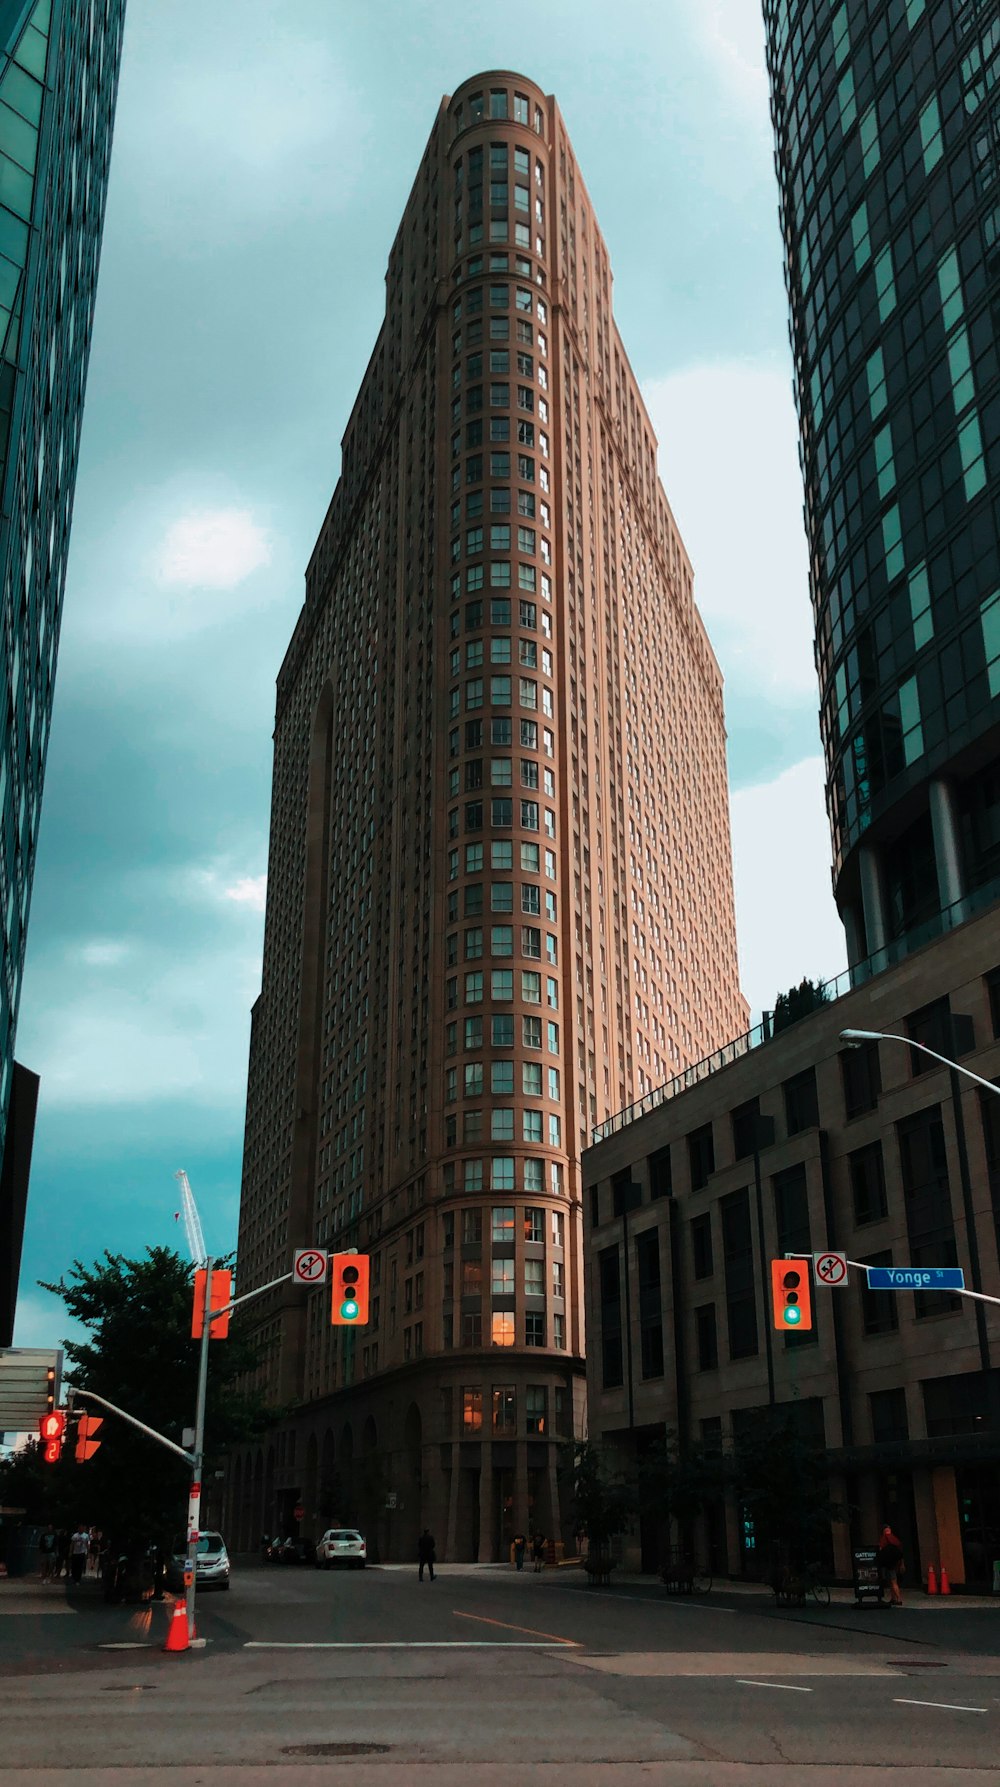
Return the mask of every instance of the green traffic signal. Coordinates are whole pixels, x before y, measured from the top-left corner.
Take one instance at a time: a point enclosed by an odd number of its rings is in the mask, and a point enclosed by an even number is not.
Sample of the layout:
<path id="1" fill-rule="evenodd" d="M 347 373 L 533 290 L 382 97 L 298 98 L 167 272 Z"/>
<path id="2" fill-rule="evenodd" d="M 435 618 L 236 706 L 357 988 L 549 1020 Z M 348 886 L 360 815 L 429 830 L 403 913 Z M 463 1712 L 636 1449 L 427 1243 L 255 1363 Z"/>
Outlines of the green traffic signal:
<path id="1" fill-rule="evenodd" d="M 340 1313 L 343 1320 L 352 1320 L 356 1319 L 359 1313 L 359 1306 L 352 1296 L 341 1303 Z"/>
<path id="2" fill-rule="evenodd" d="M 801 1310 L 796 1306 L 787 1306 L 783 1312 L 784 1321 L 789 1325 L 798 1325 L 801 1319 Z"/>

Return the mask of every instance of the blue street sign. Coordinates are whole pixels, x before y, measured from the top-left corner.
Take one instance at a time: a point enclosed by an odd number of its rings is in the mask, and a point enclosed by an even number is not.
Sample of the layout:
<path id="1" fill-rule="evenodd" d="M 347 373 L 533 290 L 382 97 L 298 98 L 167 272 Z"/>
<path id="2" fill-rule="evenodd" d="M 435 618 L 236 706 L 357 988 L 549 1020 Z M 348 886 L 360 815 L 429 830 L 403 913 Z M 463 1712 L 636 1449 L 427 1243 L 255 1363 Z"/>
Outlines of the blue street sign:
<path id="1" fill-rule="evenodd" d="M 868 1289 L 874 1290 L 909 1291 L 936 1290 L 963 1290 L 965 1286 L 963 1269 L 956 1267 L 922 1268 L 910 1267 L 868 1266 L 866 1270 Z"/>

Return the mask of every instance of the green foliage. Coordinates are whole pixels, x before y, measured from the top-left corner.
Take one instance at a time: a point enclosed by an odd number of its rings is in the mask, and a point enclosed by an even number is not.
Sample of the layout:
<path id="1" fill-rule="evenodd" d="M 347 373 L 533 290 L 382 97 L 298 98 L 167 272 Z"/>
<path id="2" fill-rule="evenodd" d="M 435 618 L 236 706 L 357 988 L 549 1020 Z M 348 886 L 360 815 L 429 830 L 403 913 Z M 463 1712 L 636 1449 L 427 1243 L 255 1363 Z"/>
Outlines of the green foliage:
<path id="1" fill-rule="evenodd" d="M 830 1001 L 830 995 L 824 984 L 805 977 L 799 985 L 776 997 L 772 1020 L 772 1035 L 777 1033 Z"/>
<path id="2" fill-rule="evenodd" d="M 65 1343 L 71 1383 L 94 1390 L 179 1445 L 184 1427 L 194 1424 L 199 1342 L 190 1339 L 194 1270 L 168 1248 L 151 1248 L 139 1260 L 108 1252 L 89 1269 L 76 1260 L 66 1281 L 42 1287 L 62 1297 L 68 1311 L 88 1332 L 86 1340 Z M 81 1399 L 77 1405 L 103 1417 L 100 1451 L 85 1464 L 74 1464 L 71 1432 L 59 1465 L 50 1467 L 25 1457 L 0 1466 L 0 1502 L 27 1508 L 29 1517 L 58 1524 L 94 1523 L 117 1539 L 170 1541 L 183 1526 L 190 1473 L 184 1463 L 110 1413 Z M 259 1364 L 258 1350 L 236 1331 L 226 1340 L 211 1342 L 205 1434 L 207 1475 L 220 1465 L 225 1450 L 273 1426 L 275 1412 L 236 1385 Z"/>
<path id="3" fill-rule="evenodd" d="M 826 1453 L 798 1433 L 785 1411 L 761 1409 L 751 1429 L 735 1438 L 730 1470 L 737 1496 L 750 1512 L 755 1524 L 758 1556 L 771 1561 L 782 1552 L 798 1565 L 813 1560 L 827 1549 L 830 1521 L 844 1518 L 843 1510 L 830 1503 Z"/>
<path id="4" fill-rule="evenodd" d="M 577 1529 L 587 1535 L 591 1556 L 607 1553 L 610 1540 L 625 1530 L 633 1510 L 633 1497 L 624 1479 L 610 1470 L 599 1448 L 587 1442 L 578 1442 L 567 1449 L 568 1457 L 564 1468 L 572 1483 L 572 1510 Z"/>
<path id="5" fill-rule="evenodd" d="M 641 1510 L 663 1521 L 674 1520 L 685 1530 L 724 1489 L 727 1475 L 726 1464 L 721 1451 L 698 1446 L 681 1449 L 674 1435 L 666 1434 L 639 1457 L 637 1478 L 638 1499 Z"/>

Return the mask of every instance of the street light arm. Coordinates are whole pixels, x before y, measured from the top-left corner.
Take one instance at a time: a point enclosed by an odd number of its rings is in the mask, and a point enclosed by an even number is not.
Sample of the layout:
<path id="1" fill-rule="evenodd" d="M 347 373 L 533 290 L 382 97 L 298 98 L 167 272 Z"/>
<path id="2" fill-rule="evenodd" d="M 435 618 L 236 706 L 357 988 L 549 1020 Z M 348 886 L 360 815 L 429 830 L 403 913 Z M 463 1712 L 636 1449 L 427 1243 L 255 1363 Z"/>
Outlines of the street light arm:
<path id="1" fill-rule="evenodd" d="M 190 1470 L 193 1462 L 192 1455 L 181 1447 L 107 1399 L 84 1387 L 68 1384 L 65 1387 L 71 1396 L 76 1396 L 95 1402 L 104 1407 L 132 1426 L 182 1459 Z"/>
<path id="2" fill-rule="evenodd" d="M 885 1033 L 848 1029 L 840 1032 L 841 1039 L 850 1042 L 894 1040 L 925 1054 L 942 1064 L 972 1080 L 996 1095 L 1000 1095 L 1000 1086 L 945 1056 L 910 1038 L 893 1033 Z"/>

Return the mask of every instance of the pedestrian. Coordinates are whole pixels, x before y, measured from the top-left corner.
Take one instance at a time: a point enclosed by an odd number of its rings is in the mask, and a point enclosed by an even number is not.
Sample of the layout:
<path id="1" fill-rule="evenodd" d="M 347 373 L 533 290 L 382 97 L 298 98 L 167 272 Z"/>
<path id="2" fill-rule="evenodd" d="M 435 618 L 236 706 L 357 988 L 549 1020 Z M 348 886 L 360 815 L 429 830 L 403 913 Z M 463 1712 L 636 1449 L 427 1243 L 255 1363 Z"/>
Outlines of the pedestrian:
<path id="1" fill-rule="evenodd" d="M 99 1562 L 102 1545 L 102 1536 L 100 1530 L 95 1526 L 91 1526 L 89 1534 L 89 1541 L 87 1565 L 87 1575 L 96 1578 L 99 1572 Z"/>
<path id="2" fill-rule="evenodd" d="M 90 1543 L 90 1531 L 86 1526 L 80 1525 L 71 1536 L 69 1545 L 71 1578 L 74 1585 L 78 1585 L 82 1579 L 87 1561 Z"/>
<path id="3" fill-rule="evenodd" d="M 55 1578 L 58 1578 L 65 1573 L 68 1577 L 69 1571 L 70 1535 L 67 1529 L 60 1529 L 57 1533 Z"/>
<path id="4" fill-rule="evenodd" d="M 516 1569 L 519 1572 L 523 1570 L 524 1559 L 527 1546 L 527 1542 L 523 1533 L 519 1533 L 514 1536 L 513 1543 L 514 1560 Z"/>
<path id="5" fill-rule="evenodd" d="M 544 1535 L 536 1532 L 533 1536 L 531 1544 L 534 1572 L 539 1574 L 544 1568 L 547 1543 Z"/>
<path id="6" fill-rule="evenodd" d="M 39 1546 L 41 1573 L 41 1578 L 44 1583 L 52 1580 L 57 1561 L 57 1536 L 53 1524 L 49 1523 L 40 1537 Z"/>
<path id="7" fill-rule="evenodd" d="M 900 1578 L 905 1572 L 905 1561 L 901 1542 L 890 1525 L 885 1525 L 882 1530 L 877 1553 L 877 1561 L 883 1587 L 889 1587 L 889 1605 L 902 1607 L 903 1603 L 899 1584 Z"/>
<path id="8" fill-rule="evenodd" d="M 421 1583 L 424 1578 L 424 1568 L 428 1569 L 430 1582 L 435 1579 L 436 1544 L 434 1538 L 426 1527 L 418 1539 L 418 1579 Z"/>

